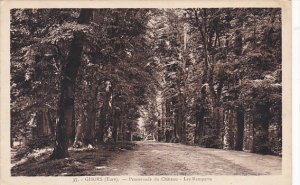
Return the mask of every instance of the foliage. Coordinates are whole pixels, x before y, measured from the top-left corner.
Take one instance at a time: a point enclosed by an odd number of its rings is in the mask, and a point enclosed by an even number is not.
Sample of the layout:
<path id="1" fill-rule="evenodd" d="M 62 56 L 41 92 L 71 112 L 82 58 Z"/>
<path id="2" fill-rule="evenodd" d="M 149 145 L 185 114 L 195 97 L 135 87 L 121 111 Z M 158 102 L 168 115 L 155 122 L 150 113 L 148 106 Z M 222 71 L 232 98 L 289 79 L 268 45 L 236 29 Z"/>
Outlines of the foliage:
<path id="1" fill-rule="evenodd" d="M 52 121 L 58 117 L 58 101 L 61 91 L 60 87 L 74 35 L 80 33 L 84 35 L 82 42 L 83 48 L 80 58 L 81 64 L 76 81 L 74 98 L 75 104 L 73 113 L 78 137 L 83 140 L 101 141 L 100 133 L 108 137 L 108 129 L 112 128 L 115 139 L 128 139 L 127 134 L 136 135 L 139 130 L 138 122 L 142 118 L 146 131 L 155 132 L 162 141 L 187 143 L 216 148 L 224 148 L 228 146 L 241 150 L 239 142 L 243 143 L 243 149 L 254 152 L 279 154 L 281 150 L 281 115 L 282 92 L 281 11 L 276 8 L 264 8 L 260 9 L 250 8 L 196 8 L 192 9 L 104 9 L 94 10 L 93 19 L 89 25 L 78 24 L 79 9 L 11 9 L 11 134 L 13 138 L 29 137 L 31 133 L 30 121 L 32 117 L 41 107 L 49 109 Z M 254 136 L 253 146 L 247 148 L 251 142 L 249 134 Z M 237 119 L 240 110 L 242 118 Z M 248 129 L 253 127 L 253 132 Z"/>
<path id="2" fill-rule="evenodd" d="M 33 150 L 42 149 L 48 147 L 52 147 L 54 142 L 54 137 L 52 136 L 44 136 L 42 137 L 33 139 L 29 139 L 25 145 L 19 148 L 18 148 L 17 152 L 15 156 L 15 158 L 19 159 L 23 158 L 27 155 L 33 152 Z"/>

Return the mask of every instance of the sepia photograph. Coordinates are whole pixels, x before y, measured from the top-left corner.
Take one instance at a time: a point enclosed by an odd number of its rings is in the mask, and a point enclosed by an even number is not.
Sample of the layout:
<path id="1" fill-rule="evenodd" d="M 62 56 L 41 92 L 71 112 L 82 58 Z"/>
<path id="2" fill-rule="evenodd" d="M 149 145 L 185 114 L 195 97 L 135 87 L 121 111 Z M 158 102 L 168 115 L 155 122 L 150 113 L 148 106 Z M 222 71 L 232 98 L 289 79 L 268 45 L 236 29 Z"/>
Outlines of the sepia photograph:
<path id="1" fill-rule="evenodd" d="M 25 177 L 70 177 L 69 183 L 133 182 L 148 183 L 153 181 L 181 183 L 213 181 L 213 176 L 262 177 L 282 176 L 285 164 L 283 158 L 290 157 L 290 153 L 283 152 L 284 142 L 283 124 L 292 124 L 283 120 L 284 113 L 283 94 L 289 86 L 284 85 L 283 50 L 283 12 L 281 7 L 190 7 L 97 8 L 58 8 L 54 7 L 38 8 L 16 7 L 9 9 L 9 96 L 9 126 L 9 131 L 6 148 L 9 152 L 9 168 L 10 178 Z M 284 132 L 289 135 L 289 129 Z"/>

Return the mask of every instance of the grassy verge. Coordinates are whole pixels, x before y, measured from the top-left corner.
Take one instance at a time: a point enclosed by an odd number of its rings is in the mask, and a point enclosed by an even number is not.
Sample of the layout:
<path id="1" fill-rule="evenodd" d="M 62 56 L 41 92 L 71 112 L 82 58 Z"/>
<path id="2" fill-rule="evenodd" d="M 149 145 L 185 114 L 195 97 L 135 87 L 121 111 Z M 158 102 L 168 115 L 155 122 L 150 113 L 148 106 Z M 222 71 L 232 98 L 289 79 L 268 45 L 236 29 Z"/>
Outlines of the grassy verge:
<path id="1" fill-rule="evenodd" d="M 12 167 L 11 172 L 12 176 L 77 176 L 96 175 L 101 175 L 101 170 L 95 170 L 95 169 L 108 166 L 111 160 L 122 153 L 128 150 L 132 150 L 137 146 L 133 143 L 125 142 L 124 143 L 108 144 L 100 145 L 95 148 L 97 149 L 90 149 L 86 148 L 80 149 L 69 149 L 70 157 L 68 158 L 56 160 L 50 160 L 48 159 L 51 153 L 51 150 L 46 150 L 42 155 L 30 156 L 26 158 L 25 162 L 16 165 Z"/>

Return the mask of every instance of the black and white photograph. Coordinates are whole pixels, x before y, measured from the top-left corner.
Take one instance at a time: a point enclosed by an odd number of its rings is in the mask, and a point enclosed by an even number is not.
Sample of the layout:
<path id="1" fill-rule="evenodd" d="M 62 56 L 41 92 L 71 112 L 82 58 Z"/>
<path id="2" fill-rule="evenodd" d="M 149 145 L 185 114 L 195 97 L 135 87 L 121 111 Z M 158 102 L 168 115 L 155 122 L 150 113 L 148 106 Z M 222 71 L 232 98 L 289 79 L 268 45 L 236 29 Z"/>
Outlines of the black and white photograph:
<path id="1" fill-rule="evenodd" d="M 9 132 L 7 140 L 10 158 L 10 177 L 60 177 L 71 176 L 70 184 L 80 181 L 102 181 L 112 182 L 122 181 L 119 176 L 126 177 L 123 183 L 153 181 L 169 182 L 188 181 L 211 181 L 206 176 L 243 176 L 250 177 L 281 176 L 283 172 L 283 147 L 283 125 L 290 122 L 283 122 L 283 90 L 283 12 L 281 7 L 250 7 L 128 8 L 49 8 L 10 8 L 9 13 L 9 59 Z"/>

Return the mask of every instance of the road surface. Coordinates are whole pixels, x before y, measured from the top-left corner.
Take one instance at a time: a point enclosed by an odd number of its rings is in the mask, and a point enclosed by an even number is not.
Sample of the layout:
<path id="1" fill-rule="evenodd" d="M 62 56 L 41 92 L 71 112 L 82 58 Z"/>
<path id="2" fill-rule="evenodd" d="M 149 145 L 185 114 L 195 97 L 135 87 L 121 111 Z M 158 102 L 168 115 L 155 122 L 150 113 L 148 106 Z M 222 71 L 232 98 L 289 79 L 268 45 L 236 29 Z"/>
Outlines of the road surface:
<path id="1" fill-rule="evenodd" d="M 97 175 L 97 172 L 102 175 L 170 175 L 248 175 L 281 175 L 281 158 L 276 156 L 264 155 L 249 153 L 238 151 L 234 151 L 215 149 L 203 148 L 195 146 L 190 146 L 174 143 L 161 143 L 150 141 L 145 141 L 143 142 L 137 142 L 138 146 L 136 150 L 127 151 L 117 156 L 107 163 L 107 166 L 94 171 L 94 174 Z"/>

